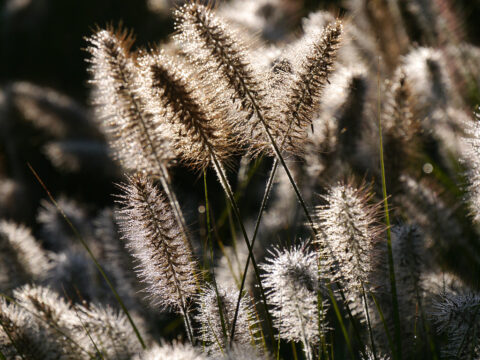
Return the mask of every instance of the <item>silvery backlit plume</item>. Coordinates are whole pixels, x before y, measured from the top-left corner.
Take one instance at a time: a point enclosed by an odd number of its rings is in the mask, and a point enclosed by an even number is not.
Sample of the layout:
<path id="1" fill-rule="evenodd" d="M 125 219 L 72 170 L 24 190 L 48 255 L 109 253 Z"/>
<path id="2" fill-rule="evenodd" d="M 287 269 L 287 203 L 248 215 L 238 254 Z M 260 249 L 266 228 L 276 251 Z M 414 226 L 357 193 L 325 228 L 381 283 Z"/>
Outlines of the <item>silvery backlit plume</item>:
<path id="1" fill-rule="evenodd" d="M 123 192 L 119 201 L 122 207 L 118 212 L 118 218 L 120 229 L 127 242 L 127 246 L 138 262 L 137 275 L 148 284 L 147 290 L 150 294 L 153 303 L 162 307 L 169 307 L 186 312 L 188 305 L 186 300 L 196 294 L 196 265 L 192 258 L 192 254 L 171 211 L 170 207 L 158 189 L 151 181 L 140 175 L 128 177 L 129 183 L 120 186 Z"/>
<path id="2" fill-rule="evenodd" d="M 144 79 L 143 92 L 150 95 L 147 107 L 149 112 L 163 118 L 168 124 L 168 130 L 171 134 L 171 146 L 174 153 L 189 166 L 203 168 L 207 167 L 211 161 L 212 156 L 223 162 L 236 152 L 234 145 L 235 139 L 231 129 L 233 125 L 226 120 L 229 114 L 220 107 L 213 101 L 206 98 L 202 91 L 201 84 L 194 81 L 196 75 L 186 67 L 182 65 L 180 61 L 162 52 L 156 52 L 150 55 L 144 55 L 138 60 Z M 215 89 L 211 87 L 210 91 L 211 100 L 223 95 L 211 93 Z"/>
<path id="3" fill-rule="evenodd" d="M 311 358 L 311 346 L 318 344 L 327 328 L 326 320 L 327 302 L 323 302 L 320 307 L 318 301 L 318 292 L 322 291 L 318 260 L 316 252 L 308 251 L 304 243 L 289 249 L 274 248 L 271 252 L 267 263 L 263 264 L 262 268 L 265 272 L 262 280 L 267 291 L 267 297 L 272 307 L 272 313 L 274 320 L 274 324 L 278 331 L 281 339 L 303 343 L 307 358 Z M 322 313 L 318 314 L 320 308 Z"/>
<path id="4" fill-rule="evenodd" d="M 52 266 L 51 258 L 48 252 L 44 250 L 31 233 L 30 229 L 12 222 L 1 220 L 0 223 L 0 281 L 1 291 L 12 290 L 13 287 L 26 283 L 29 279 L 38 281 L 45 279 L 49 270 Z"/>
<path id="5" fill-rule="evenodd" d="M 463 161 L 468 170 L 466 174 L 469 182 L 468 192 L 469 194 L 469 205 L 471 209 L 471 215 L 476 223 L 480 223 L 480 144 L 480 110 L 477 108 L 476 121 L 472 124 L 466 124 L 467 129 L 466 130 L 469 136 L 465 139 L 468 146 L 463 156 L 464 160 Z"/>
<path id="6" fill-rule="evenodd" d="M 269 124 L 274 120 L 270 116 L 266 98 L 265 90 L 262 86 L 260 74 L 256 73 L 252 66 L 245 47 L 242 43 L 241 36 L 231 29 L 228 24 L 216 15 L 208 8 L 196 2 L 192 2 L 181 7 L 175 11 L 176 26 L 179 32 L 177 38 L 183 50 L 192 58 L 192 62 L 205 74 L 202 75 L 223 88 L 225 101 L 229 102 L 229 98 L 240 103 L 240 108 L 246 112 L 245 116 L 237 126 L 238 130 L 249 134 L 249 138 L 253 139 L 253 144 L 257 147 L 268 146 L 266 139 L 256 140 L 263 137 L 262 121 Z"/>
<path id="7" fill-rule="evenodd" d="M 150 0 L 133 2 L 90 0 L 59 6 L 60 1 L 6 0 L 1 5 L 0 69 L 6 69 L 0 88 L 0 359 L 114 360 L 193 359 L 199 360 L 294 359 L 431 360 L 480 358 L 478 275 L 480 271 L 480 126 L 475 115 L 480 99 L 479 2 L 464 0 L 227 0 Z M 176 5 L 169 18 L 165 15 L 168 5 Z M 118 24 L 122 17 L 131 31 Z"/>
<path id="8" fill-rule="evenodd" d="M 297 141 L 288 140 L 290 146 L 299 147 L 303 146 L 303 141 L 307 136 L 307 131 L 312 123 L 314 114 L 318 109 L 323 88 L 328 81 L 329 74 L 333 71 L 333 64 L 335 60 L 337 51 L 340 45 L 342 30 L 342 23 L 338 21 L 334 23 L 327 25 L 323 32 L 317 31 L 311 34 L 307 34 L 305 42 L 302 46 L 304 51 L 297 55 L 298 68 L 294 75 L 292 81 L 287 84 L 285 92 L 281 92 L 282 99 L 280 103 L 285 105 L 280 110 L 287 128 L 282 130 L 287 137 L 291 136 L 297 137 Z M 294 50 L 298 50 L 294 46 Z"/>
<path id="9" fill-rule="evenodd" d="M 79 359 L 78 353 L 72 352 L 65 344 L 53 329 L 46 327 L 31 314 L 24 310 L 19 306 L 12 303 L 8 303 L 2 298 L 0 302 L 0 349 L 3 355 L 8 359 L 55 360 L 53 359 L 68 360 Z"/>
<path id="10" fill-rule="evenodd" d="M 30 315 L 31 327 L 34 324 L 50 335 L 48 337 L 59 344 L 57 345 L 65 350 L 65 358 L 78 359 L 86 358 L 90 353 L 82 346 L 79 338 L 82 334 L 78 334 L 74 329 L 73 323 L 77 322 L 78 318 L 72 308 L 71 304 L 67 303 L 62 297 L 47 287 L 35 286 L 26 285 L 14 291 L 14 295 L 18 309 Z"/>
<path id="11" fill-rule="evenodd" d="M 161 125 L 153 115 L 145 110 L 146 97 L 141 91 L 141 76 L 134 56 L 130 53 L 130 49 L 133 44 L 133 36 L 124 30 L 115 31 L 110 27 L 105 30 L 99 30 L 89 40 L 90 45 L 88 49 L 91 56 L 89 69 L 92 75 L 93 95 L 93 101 L 100 124 L 116 156 L 123 166 L 129 169 L 151 173 L 157 175 L 161 172 L 160 168 L 170 157 L 166 136 L 162 132 Z"/>
<path id="12" fill-rule="evenodd" d="M 140 352 L 141 347 L 135 336 L 132 328 L 128 322 L 126 316 L 117 310 L 113 309 L 108 306 L 92 304 L 84 305 L 75 305 L 75 316 L 74 323 L 70 325 L 76 330 L 77 336 L 81 345 L 90 352 L 97 355 L 101 354 L 107 359 L 128 360 Z"/>
<path id="13" fill-rule="evenodd" d="M 174 342 L 171 344 L 167 344 L 167 343 L 159 345 L 156 344 L 146 351 L 140 355 L 137 355 L 133 360 L 169 360 L 173 359 L 178 360 L 205 360 L 210 359 L 203 355 L 199 348 L 195 348 L 189 344 L 183 344 L 179 342 Z"/>
<path id="14" fill-rule="evenodd" d="M 364 185 L 358 188 L 349 183 L 345 184 L 339 183 L 328 190 L 327 194 L 323 196 L 326 204 L 316 208 L 316 214 L 318 221 L 318 227 L 321 231 L 316 241 L 321 248 L 322 256 L 326 263 L 326 268 L 332 270 L 331 277 L 332 281 L 338 281 L 351 291 L 360 290 L 369 284 L 369 276 L 373 266 L 374 248 L 382 229 L 377 221 L 378 206 L 368 204 L 372 196 L 368 187 Z"/>

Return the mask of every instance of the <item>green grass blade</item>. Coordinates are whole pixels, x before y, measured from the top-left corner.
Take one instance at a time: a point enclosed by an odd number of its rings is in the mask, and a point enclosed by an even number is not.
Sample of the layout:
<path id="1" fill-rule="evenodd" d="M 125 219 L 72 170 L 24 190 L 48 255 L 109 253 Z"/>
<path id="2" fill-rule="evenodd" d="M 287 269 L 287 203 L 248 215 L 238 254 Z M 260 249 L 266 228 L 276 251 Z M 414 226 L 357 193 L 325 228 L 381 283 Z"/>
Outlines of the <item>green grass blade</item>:
<path id="1" fill-rule="evenodd" d="M 384 157 L 383 146 L 383 142 L 381 120 L 381 105 L 380 82 L 380 75 L 378 72 L 378 95 L 377 111 L 379 132 L 379 141 L 380 161 L 383 199 L 384 205 L 385 221 L 387 229 L 387 247 L 388 253 L 389 275 L 393 308 L 394 325 L 396 346 L 395 359 L 401 360 L 402 358 L 401 331 L 399 309 L 396 285 L 394 265 L 392 244 L 391 237 L 391 230 L 386 182 Z"/>
<path id="2" fill-rule="evenodd" d="M 327 284 L 327 288 L 329 293 L 330 300 L 331 299 L 334 310 L 336 316 L 343 334 L 345 339 L 346 344 L 352 359 L 356 359 L 355 358 L 353 350 L 348 332 L 343 321 L 341 313 L 334 295 L 332 290 L 331 288 L 331 284 Z"/>
<path id="3" fill-rule="evenodd" d="M 392 354 L 394 351 L 394 347 L 390 332 L 387 325 L 383 312 L 375 296 L 372 292 L 369 292 L 369 294 L 373 300 L 385 330 L 385 334 L 386 334 L 390 350 L 391 348 Z"/>

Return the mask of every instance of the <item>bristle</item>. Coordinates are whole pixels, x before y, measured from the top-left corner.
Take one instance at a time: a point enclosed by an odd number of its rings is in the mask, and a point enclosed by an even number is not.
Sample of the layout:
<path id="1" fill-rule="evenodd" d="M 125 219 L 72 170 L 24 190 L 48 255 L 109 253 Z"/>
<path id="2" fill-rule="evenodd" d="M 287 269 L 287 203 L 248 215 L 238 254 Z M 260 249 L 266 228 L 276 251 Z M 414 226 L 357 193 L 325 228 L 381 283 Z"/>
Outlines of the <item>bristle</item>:
<path id="1" fill-rule="evenodd" d="M 161 132 L 156 118 L 145 110 L 146 94 L 140 91 L 141 79 L 139 70 L 130 51 L 133 41 L 132 36 L 125 30 L 114 31 L 111 27 L 105 30 L 100 30 L 88 40 L 90 45 L 87 49 L 91 55 L 89 71 L 92 75 L 94 105 L 102 128 L 106 135 L 118 159 L 125 168 L 159 175 L 161 164 L 166 164 L 171 157 L 168 145 L 168 137 Z"/>
<path id="2" fill-rule="evenodd" d="M 227 161 L 229 156 L 235 153 L 234 140 L 231 128 L 231 124 L 226 121 L 228 115 L 220 108 L 213 106 L 199 90 L 200 85 L 195 80 L 195 74 L 188 72 L 186 68 L 181 66 L 179 61 L 162 52 L 151 55 L 144 55 L 139 60 L 139 64 L 143 70 L 144 82 L 143 92 L 151 94 L 151 99 L 147 106 L 150 112 L 166 119 L 168 123 L 168 130 L 171 134 L 171 141 L 172 149 L 183 162 L 195 168 L 205 168 L 210 164 L 212 155 L 222 162 Z"/>
<path id="3" fill-rule="evenodd" d="M 140 175 L 128 177 L 130 183 L 120 186 L 124 193 L 120 197 L 120 203 L 123 207 L 118 212 L 118 219 L 121 232 L 128 243 L 127 246 L 139 263 L 137 272 L 139 277 L 148 284 L 147 290 L 151 295 L 153 303 L 162 307 L 171 307 L 177 310 L 186 311 L 187 305 L 186 300 L 196 294 L 196 265 L 192 259 L 192 255 L 168 204 L 153 183 Z"/>

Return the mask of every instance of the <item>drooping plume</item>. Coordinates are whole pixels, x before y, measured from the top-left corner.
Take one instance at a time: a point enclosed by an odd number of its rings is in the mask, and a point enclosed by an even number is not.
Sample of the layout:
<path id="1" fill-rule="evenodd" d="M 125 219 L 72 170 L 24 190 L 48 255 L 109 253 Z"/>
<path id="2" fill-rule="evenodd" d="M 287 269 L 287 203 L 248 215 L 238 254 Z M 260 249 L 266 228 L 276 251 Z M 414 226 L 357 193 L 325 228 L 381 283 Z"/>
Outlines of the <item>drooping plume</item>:
<path id="1" fill-rule="evenodd" d="M 226 161 L 235 151 L 235 139 L 232 132 L 232 124 L 226 120 L 229 114 L 217 104 L 215 98 L 222 96 L 211 89 L 209 98 L 203 95 L 200 80 L 195 81 L 196 75 L 186 67 L 181 65 L 180 61 L 162 52 L 158 52 L 151 55 L 145 55 L 140 58 L 139 62 L 144 80 L 142 91 L 150 95 L 150 99 L 147 105 L 148 112 L 164 118 L 168 123 L 168 130 L 171 136 L 172 151 L 182 160 L 193 167 L 207 167 L 213 155 L 220 161 Z"/>
<path id="2" fill-rule="evenodd" d="M 342 23 L 338 21 L 327 26 L 322 33 L 317 33 L 309 34 L 307 43 L 302 45 L 305 53 L 300 60 L 299 68 L 295 73 L 291 82 L 284 91 L 281 92 L 281 103 L 285 103 L 280 109 L 286 129 L 287 144 L 295 148 L 301 147 L 303 143 L 301 139 L 305 139 L 307 135 L 307 131 L 312 123 L 314 114 L 318 109 L 320 105 L 320 98 L 324 86 L 328 81 L 328 76 L 333 70 L 333 64 L 340 44 L 342 32 Z M 295 137 L 298 139 L 292 143 L 290 137 Z"/>
<path id="3" fill-rule="evenodd" d="M 115 30 L 111 27 L 104 30 L 100 30 L 88 39 L 90 45 L 87 50 L 91 54 L 89 70 L 92 76 L 93 92 L 93 101 L 100 124 L 116 156 L 125 168 L 159 175 L 161 163 L 166 163 L 171 157 L 168 145 L 168 137 L 162 132 L 161 125 L 155 117 L 145 110 L 146 94 L 141 92 L 142 79 L 135 59 L 129 51 L 133 43 L 133 36 L 125 30 Z"/>
<path id="4" fill-rule="evenodd" d="M 265 132 L 264 127 L 268 127 L 275 132 L 277 119 L 272 118 L 267 100 L 264 87 L 261 83 L 262 78 L 253 68 L 248 58 L 246 49 L 243 45 L 239 35 L 232 31 L 225 22 L 213 14 L 211 10 L 197 2 L 192 2 L 181 7 L 175 11 L 176 27 L 179 32 L 176 38 L 184 50 L 203 73 L 203 77 L 209 82 L 223 88 L 225 103 L 230 103 L 229 98 L 239 102 L 239 106 L 246 114 L 237 126 L 238 131 L 243 132 L 245 140 L 249 138 L 251 145 L 255 147 L 254 152 L 264 149 L 268 149 L 269 145 Z"/>
<path id="5" fill-rule="evenodd" d="M 140 175 L 128 177 L 130 183 L 120 186 L 124 194 L 120 196 L 122 209 L 118 211 L 118 218 L 120 229 L 127 242 L 127 246 L 139 263 L 137 272 L 139 277 L 148 284 L 147 290 L 151 295 L 153 303 L 165 307 L 171 307 L 185 312 L 187 305 L 187 299 L 196 294 L 196 265 L 192 258 L 190 247 L 182 233 L 180 228 L 173 215 L 170 207 L 153 183 Z"/>

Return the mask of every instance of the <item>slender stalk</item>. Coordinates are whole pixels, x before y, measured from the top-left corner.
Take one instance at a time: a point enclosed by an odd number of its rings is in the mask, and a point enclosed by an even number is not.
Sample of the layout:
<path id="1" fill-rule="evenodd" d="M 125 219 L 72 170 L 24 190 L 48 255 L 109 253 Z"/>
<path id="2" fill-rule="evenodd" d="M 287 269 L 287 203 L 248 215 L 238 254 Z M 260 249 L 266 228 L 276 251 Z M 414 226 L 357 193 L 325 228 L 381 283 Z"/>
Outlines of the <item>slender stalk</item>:
<path id="1" fill-rule="evenodd" d="M 309 212 L 305 202 L 293 177 L 285 161 L 277 144 L 276 143 L 262 114 L 258 108 L 258 106 L 254 106 L 256 114 L 262 123 L 265 129 L 265 131 L 270 141 L 276 155 L 276 159 L 278 159 L 283 167 L 299 201 L 304 212 L 313 234 L 317 237 L 318 232 L 315 226 L 312 218 Z M 256 104 L 250 93 L 248 91 L 247 95 L 251 98 L 252 103 Z M 307 245 L 310 243 L 312 238 L 307 241 Z"/>
<path id="2" fill-rule="evenodd" d="M 47 195 L 52 203 L 57 209 L 68 225 L 74 234 L 77 239 L 85 249 L 94 263 L 97 269 L 100 273 L 109 287 L 122 310 L 126 316 L 135 333 L 137 338 L 141 345 L 143 349 L 146 349 L 146 345 L 142 337 L 129 312 L 114 286 L 106 274 L 104 270 L 96 258 L 88 245 L 60 206 L 56 201 L 50 192 L 37 173 L 29 163 L 27 163 L 29 168 L 39 183 L 45 191 Z"/>
<path id="3" fill-rule="evenodd" d="M 373 332 L 372 330 L 370 317 L 367 302 L 367 300 L 363 283 L 361 284 L 362 290 L 362 298 L 364 305 L 364 309 L 367 321 L 367 324 L 369 332 L 374 360 L 377 360 L 377 355 L 376 348 L 374 340 Z"/>
<path id="4" fill-rule="evenodd" d="M 391 294 L 392 298 L 395 335 L 396 345 L 397 349 L 395 359 L 402 360 L 401 330 L 398 299 L 396 285 L 394 265 L 392 244 L 389 211 L 388 199 L 386 185 L 383 146 L 381 119 L 381 104 L 380 81 L 380 73 L 378 73 L 377 89 L 378 93 L 377 92 L 378 101 L 377 105 L 379 133 L 380 162 L 382 183 L 383 200 L 384 202 L 385 219 L 387 230 L 387 245 L 390 283 L 391 287 Z"/>
<path id="5" fill-rule="evenodd" d="M 276 170 L 278 167 L 278 162 L 275 158 L 273 165 L 265 190 L 260 209 L 259 213 L 256 220 L 254 231 L 251 244 L 252 248 L 253 248 L 256 238 L 261 220 L 271 188 L 272 188 Z M 243 291 L 245 283 L 248 269 L 250 262 L 250 256 L 248 256 L 247 259 L 242 276 L 242 279 L 240 287 L 240 295 Z M 237 319 L 241 300 L 241 296 L 239 295 L 237 301 L 236 308 L 232 325 L 232 329 L 234 329 L 236 324 Z"/>
<path id="6" fill-rule="evenodd" d="M 265 311 L 268 330 L 270 335 L 272 339 L 274 338 L 271 317 L 268 310 L 267 302 L 265 293 L 261 282 L 260 273 L 253 254 L 253 249 L 241 218 L 240 212 L 236 201 L 230 186 L 227 179 L 223 168 L 215 156 L 213 152 L 211 152 L 212 156 L 211 156 L 215 170 L 231 204 L 235 215 L 239 224 L 252 261 L 259 288 L 264 305 Z M 230 343 L 233 343 L 234 336 L 235 332 L 235 328 L 232 325 L 232 331 L 230 335 Z"/>
<path id="7" fill-rule="evenodd" d="M 213 243 L 211 237 L 211 231 L 209 205 L 208 195 L 208 191 L 206 177 L 206 173 L 205 168 L 203 173 L 204 181 L 204 187 L 206 208 L 207 224 L 207 240 L 210 246 L 211 267 L 212 277 L 212 281 L 216 295 L 217 300 L 217 304 L 219 311 L 220 320 L 221 322 L 222 332 L 224 339 L 224 344 L 227 344 L 228 338 L 227 329 L 223 312 L 223 306 L 221 298 L 219 294 L 215 276 L 214 271 Z M 222 348 L 222 343 L 219 342 L 219 347 Z"/>
<path id="8" fill-rule="evenodd" d="M 76 308 L 74 306 L 75 315 L 76 313 L 77 318 L 81 324 L 82 327 L 93 346 L 96 352 L 95 357 L 99 357 L 101 359 L 99 360 L 104 359 L 104 354 L 102 353 L 93 339 L 90 332 L 87 328 L 82 320 L 78 314 L 78 312 Z"/>

